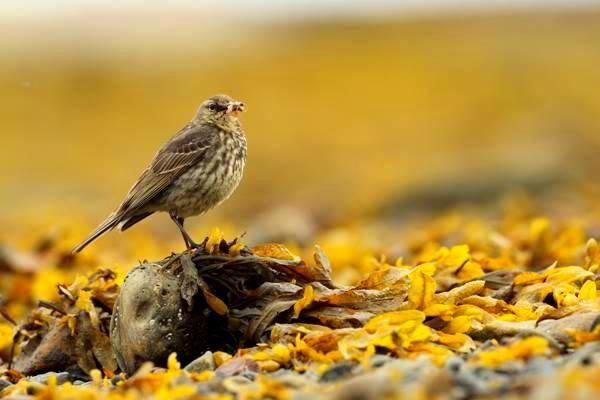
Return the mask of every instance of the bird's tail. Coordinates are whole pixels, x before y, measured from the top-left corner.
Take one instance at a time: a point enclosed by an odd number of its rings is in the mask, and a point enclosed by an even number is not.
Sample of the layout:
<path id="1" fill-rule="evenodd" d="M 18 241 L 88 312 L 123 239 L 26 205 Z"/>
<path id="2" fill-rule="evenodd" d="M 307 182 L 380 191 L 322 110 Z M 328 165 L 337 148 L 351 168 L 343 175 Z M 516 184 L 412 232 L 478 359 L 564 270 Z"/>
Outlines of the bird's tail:
<path id="1" fill-rule="evenodd" d="M 120 215 L 116 212 L 114 212 L 108 216 L 93 232 L 89 234 L 87 238 L 78 245 L 71 251 L 74 253 L 78 253 L 84 249 L 88 245 L 100 236 L 110 230 L 115 228 L 121 221 Z"/>

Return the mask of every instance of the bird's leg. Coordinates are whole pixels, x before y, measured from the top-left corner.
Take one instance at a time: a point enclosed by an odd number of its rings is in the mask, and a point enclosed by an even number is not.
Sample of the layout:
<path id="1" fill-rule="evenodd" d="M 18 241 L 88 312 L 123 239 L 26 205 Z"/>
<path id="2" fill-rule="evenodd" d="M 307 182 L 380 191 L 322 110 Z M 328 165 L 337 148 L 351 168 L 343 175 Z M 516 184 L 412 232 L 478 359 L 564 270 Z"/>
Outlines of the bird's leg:
<path id="1" fill-rule="evenodd" d="M 191 237 L 184 228 L 184 218 L 179 217 L 174 214 L 175 213 L 170 213 L 170 216 L 172 220 L 177 226 L 178 227 L 183 238 L 187 249 L 196 248 L 198 248 L 202 246 L 193 241 Z"/>
<path id="2" fill-rule="evenodd" d="M 176 218 L 176 220 L 180 225 L 179 224 L 180 233 L 181 233 L 187 249 L 191 249 L 191 241 L 192 243 L 191 237 L 187 232 L 184 227 L 184 218 Z"/>

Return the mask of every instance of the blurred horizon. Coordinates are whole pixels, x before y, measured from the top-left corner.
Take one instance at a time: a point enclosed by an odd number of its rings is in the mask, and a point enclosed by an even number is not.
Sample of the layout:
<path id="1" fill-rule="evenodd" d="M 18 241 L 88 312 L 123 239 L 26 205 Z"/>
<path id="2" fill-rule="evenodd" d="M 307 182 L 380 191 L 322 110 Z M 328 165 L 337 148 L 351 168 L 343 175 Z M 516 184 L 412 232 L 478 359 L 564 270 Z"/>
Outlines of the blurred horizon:
<path id="1" fill-rule="evenodd" d="M 298 0 L 262 13 L 256 2 L 227 2 L 238 11 L 214 8 L 207 13 L 204 1 L 192 6 L 184 0 L 171 10 L 157 3 L 126 2 L 115 8 L 97 0 L 78 4 L 65 0 L 54 4 L 3 2 L 1 16 L 7 34 L 0 37 L 0 46 L 7 56 L 0 67 L 0 86 L 3 90 L 3 145 L 0 151 L 2 221 L 34 215 L 46 206 L 74 219 L 82 215 L 95 222 L 116 206 L 159 147 L 191 118 L 202 99 L 222 91 L 248 103 L 248 112 L 241 118 L 249 139 L 249 157 L 245 179 L 233 197 L 220 208 L 196 220 L 203 225 L 225 221 L 243 224 L 273 207 L 290 205 L 333 217 L 365 215 L 412 192 L 462 184 L 475 188 L 503 180 L 526 186 L 533 183 L 593 176 L 600 139 L 600 71 L 600 7 L 593 1 L 510 2 L 441 1 L 404 3 L 382 0 L 368 7 L 362 2 L 332 2 L 327 10 L 310 7 L 320 2 Z M 256 19 L 245 10 L 260 14 Z"/>
<path id="2" fill-rule="evenodd" d="M 332 0 L 325 2 L 318 0 L 297 0 L 275 1 L 247 0 L 231 0 L 224 4 L 216 3 L 205 0 L 174 0 L 167 3 L 156 1 L 124 0 L 117 3 L 104 0 L 42 0 L 34 2 L 24 2 L 16 0 L 7 0 L 0 5 L 3 17 L 14 18 L 50 18 L 60 16 L 76 15 L 82 12 L 105 14 L 113 12 L 170 12 L 179 13 L 229 16 L 242 20 L 266 21 L 287 18 L 322 19 L 333 19 L 347 17 L 356 17 L 360 19 L 379 17 L 384 18 L 415 17 L 453 13 L 486 12 L 586 8 L 599 5 L 595 0 L 409 0 L 398 1 L 394 0 Z"/>

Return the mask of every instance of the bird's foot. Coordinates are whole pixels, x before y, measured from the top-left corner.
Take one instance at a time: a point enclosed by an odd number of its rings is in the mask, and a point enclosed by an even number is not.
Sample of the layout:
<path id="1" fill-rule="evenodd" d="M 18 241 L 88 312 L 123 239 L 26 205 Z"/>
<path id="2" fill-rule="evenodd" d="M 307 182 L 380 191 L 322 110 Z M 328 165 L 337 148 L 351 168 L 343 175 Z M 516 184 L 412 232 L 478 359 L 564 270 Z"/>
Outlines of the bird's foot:
<path id="1" fill-rule="evenodd" d="M 194 241 L 190 239 L 186 244 L 188 250 L 196 251 L 199 252 L 203 253 L 207 251 L 208 236 L 201 243 L 197 243 Z"/>

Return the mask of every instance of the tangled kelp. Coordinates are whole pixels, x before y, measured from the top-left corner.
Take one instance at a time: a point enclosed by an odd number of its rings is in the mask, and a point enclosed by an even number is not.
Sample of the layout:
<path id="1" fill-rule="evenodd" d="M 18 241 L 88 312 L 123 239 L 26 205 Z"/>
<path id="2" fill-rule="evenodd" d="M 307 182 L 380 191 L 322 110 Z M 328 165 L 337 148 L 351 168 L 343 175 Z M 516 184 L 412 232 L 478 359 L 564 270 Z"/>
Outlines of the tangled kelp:
<path id="1" fill-rule="evenodd" d="M 201 321 L 192 323 L 198 342 L 184 350 L 160 346 L 170 332 L 159 332 L 138 348 L 112 334 L 115 359 L 108 339 L 110 317 L 119 332 L 154 315 L 127 311 L 121 306 L 114 308 L 119 285 L 123 297 L 130 283 L 104 269 L 59 287 L 57 298 L 32 311 L 26 319 L 17 312 L 28 307 L 16 296 L 5 299 L 4 314 L 19 324 L 3 323 L 0 336 L 3 359 L 8 360 L 14 332 L 17 354 L 10 369 L 5 369 L 0 380 L 1 395 L 34 394 L 59 397 L 135 397 L 182 398 L 201 396 L 256 398 L 286 398 L 304 395 L 345 398 L 371 398 L 385 395 L 410 397 L 523 396 L 591 396 L 599 390 L 594 375 L 599 371 L 600 305 L 597 293 L 600 247 L 590 234 L 596 229 L 591 217 L 587 223 L 555 216 L 556 220 L 525 212 L 526 207 L 508 207 L 499 219 L 461 214 L 445 215 L 412 227 L 403 240 L 403 257 L 388 261 L 397 250 L 387 250 L 388 258 L 370 258 L 357 231 L 344 228 L 322 233 L 322 249 L 313 250 L 314 260 L 306 262 L 282 245 L 265 245 L 247 248 L 240 243 L 228 243 L 218 233 L 212 234 L 205 251 L 172 256 L 158 263 L 145 262 L 130 274 L 140 270 L 167 271 L 178 283 L 171 288 L 178 307 L 161 306 L 162 312 L 175 313 L 170 328 L 176 328 L 177 314 L 201 316 Z M 31 263 L 26 273 L 4 262 L 11 274 L 6 282 L 17 283 L 21 274 L 37 274 Z M 146 312 L 160 304 L 160 298 L 151 293 L 139 299 Z M 352 271 L 363 271 L 360 277 L 345 275 L 344 263 L 353 264 Z M 63 263 L 74 263 L 56 250 L 53 256 Z M 129 363 L 122 353 L 134 349 Z M 140 350 L 153 349 L 155 356 Z M 56 375 L 42 373 L 51 369 Z M 152 359 L 155 366 L 143 362 Z"/>

